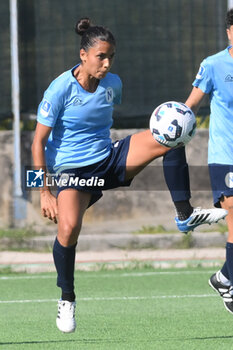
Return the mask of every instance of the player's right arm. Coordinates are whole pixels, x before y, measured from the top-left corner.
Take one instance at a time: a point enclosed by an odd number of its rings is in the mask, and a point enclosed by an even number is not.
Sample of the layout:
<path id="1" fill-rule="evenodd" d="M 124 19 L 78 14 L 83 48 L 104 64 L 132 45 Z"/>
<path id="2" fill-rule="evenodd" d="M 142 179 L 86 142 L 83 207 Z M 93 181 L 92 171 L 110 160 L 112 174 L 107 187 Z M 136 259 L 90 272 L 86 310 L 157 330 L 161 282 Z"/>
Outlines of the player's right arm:
<path id="1" fill-rule="evenodd" d="M 52 129 L 52 127 L 49 127 L 38 122 L 36 127 L 35 134 L 32 145 L 32 153 L 34 165 L 35 169 L 43 169 L 44 173 L 44 178 L 46 173 L 45 146 L 47 142 L 49 136 Z M 57 202 L 55 196 L 51 192 L 49 187 L 45 185 L 44 187 L 40 189 L 41 203 L 41 210 L 43 217 L 47 217 L 57 223 L 57 213 L 58 215 L 57 206 Z"/>
<path id="2" fill-rule="evenodd" d="M 198 72 L 193 83 L 193 88 L 188 98 L 185 103 L 186 105 L 192 109 L 195 115 L 196 115 L 198 111 L 202 101 L 205 96 L 206 95 L 210 94 L 213 88 L 213 80 L 212 78 L 213 74 L 211 66 L 211 62 L 209 58 L 203 60 L 201 64 Z"/>
<path id="3" fill-rule="evenodd" d="M 201 103 L 204 98 L 206 94 L 199 88 L 194 86 L 188 98 L 185 103 L 194 113 L 196 115 L 200 107 Z"/>

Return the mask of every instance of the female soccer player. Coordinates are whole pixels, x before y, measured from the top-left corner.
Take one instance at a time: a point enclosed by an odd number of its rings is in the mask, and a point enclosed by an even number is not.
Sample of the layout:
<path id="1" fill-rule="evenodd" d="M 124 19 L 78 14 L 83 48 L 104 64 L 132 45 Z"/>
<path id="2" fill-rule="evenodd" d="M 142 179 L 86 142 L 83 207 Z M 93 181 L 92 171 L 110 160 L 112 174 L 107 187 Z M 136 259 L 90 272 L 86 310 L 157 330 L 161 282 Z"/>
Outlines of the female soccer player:
<path id="1" fill-rule="evenodd" d="M 201 64 L 199 71 L 193 84 L 193 90 L 185 103 L 196 113 L 197 112 L 201 102 L 207 93 L 210 97 L 210 110 L 211 108 L 209 135 L 208 158 L 209 170 L 214 202 L 214 206 L 225 208 L 228 212 L 227 220 L 228 230 L 228 237 L 226 247 L 226 261 L 221 270 L 212 276 L 209 281 L 210 286 L 222 296 L 226 309 L 233 314 L 233 132 L 233 37 L 233 8 L 227 12 L 226 21 L 226 30 L 230 45 L 224 50 L 212 56 L 206 58 Z M 188 167 L 185 158 L 185 152 L 184 147 L 167 153 L 164 158 L 164 169 L 165 177 L 178 213 L 176 220 L 178 228 L 184 232 L 192 229 L 205 219 L 204 215 L 200 219 L 190 223 L 192 219 L 192 208 L 189 202 L 190 195 L 189 188 Z M 177 173 L 180 181 L 180 184 L 176 185 Z M 173 189 L 181 188 L 181 184 L 183 184 L 183 190 L 175 191 Z"/>
<path id="2" fill-rule="evenodd" d="M 62 290 L 61 299 L 58 304 L 57 327 L 64 332 L 73 332 L 76 326 L 75 317 L 74 271 L 75 255 L 75 250 L 82 223 L 83 216 L 87 208 L 100 198 L 103 190 L 124 186 L 129 186 L 134 176 L 154 159 L 165 154 L 168 149 L 155 141 L 149 129 L 125 138 L 112 144 L 110 137 L 110 128 L 112 124 L 112 118 L 113 106 L 120 103 L 122 84 L 120 79 L 117 75 L 109 73 L 114 57 L 116 48 L 115 39 L 109 30 L 101 26 L 92 26 L 88 17 L 79 21 L 76 26 L 76 31 L 81 37 L 80 58 L 82 62 L 64 73 L 54 80 L 46 91 L 38 109 L 38 121 L 32 147 L 33 158 L 35 166 L 46 172 L 46 166 L 50 171 L 64 175 L 67 183 L 61 185 L 58 190 L 57 199 L 51 194 L 49 187 L 44 187 L 41 191 L 41 208 L 44 216 L 58 223 L 58 232 L 53 249 L 54 262 L 57 270 L 57 284 Z M 94 178 L 96 186 L 89 186 L 87 181 Z"/>

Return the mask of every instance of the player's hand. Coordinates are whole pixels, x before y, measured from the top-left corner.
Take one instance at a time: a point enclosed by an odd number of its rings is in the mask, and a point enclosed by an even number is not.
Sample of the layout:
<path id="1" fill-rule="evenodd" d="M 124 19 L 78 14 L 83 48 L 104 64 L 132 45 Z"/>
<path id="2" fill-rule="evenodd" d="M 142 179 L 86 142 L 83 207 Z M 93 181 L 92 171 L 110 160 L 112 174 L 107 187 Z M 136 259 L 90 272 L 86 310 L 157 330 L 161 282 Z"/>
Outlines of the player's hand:
<path id="1" fill-rule="evenodd" d="M 41 192 L 41 210 L 42 216 L 46 217 L 51 220 L 55 223 L 57 223 L 58 215 L 58 210 L 56 197 L 48 190 Z"/>

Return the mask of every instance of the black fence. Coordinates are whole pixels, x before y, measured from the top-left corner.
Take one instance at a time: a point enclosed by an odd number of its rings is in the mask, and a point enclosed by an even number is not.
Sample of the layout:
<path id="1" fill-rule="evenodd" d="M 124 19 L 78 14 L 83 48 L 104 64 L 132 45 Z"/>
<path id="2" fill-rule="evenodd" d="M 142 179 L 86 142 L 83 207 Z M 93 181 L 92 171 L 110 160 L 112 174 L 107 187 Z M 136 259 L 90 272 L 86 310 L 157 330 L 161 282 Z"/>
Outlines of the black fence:
<path id="1" fill-rule="evenodd" d="M 44 91 L 52 80 L 57 76 L 74 65 L 79 61 L 79 38 L 74 31 L 74 25 L 79 18 L 86 16 L 90 17 L 94 23 L 109 27 L 117 39 L 117 54 L 112 71 L 120 75 L 123 82 L 123 104 L 115 110 L 115 126 L 122 127 L 144 127 L 152 110 L 159 104 L 168 100 L 177 100 L 184 101 L 191 90 L 191 85 L 199 66 L 203 58 L 225 48 L 227 44 L 227 38 L 225 32 L 225 16 L 227 9 L 227 0 L 95 0 L 18 0 L 19 22 L 20 83 L 21 91 L 21 113 L 35 113 Z M 0 111 L 0 119 L 11 117 L 10 43 L 9 24 L 9 0 L 1 0 L 0 9 L 0 21 L 1 25 L 0 36 L 0 61 L 1 67 L 0 94 L 1 98 Z"/>

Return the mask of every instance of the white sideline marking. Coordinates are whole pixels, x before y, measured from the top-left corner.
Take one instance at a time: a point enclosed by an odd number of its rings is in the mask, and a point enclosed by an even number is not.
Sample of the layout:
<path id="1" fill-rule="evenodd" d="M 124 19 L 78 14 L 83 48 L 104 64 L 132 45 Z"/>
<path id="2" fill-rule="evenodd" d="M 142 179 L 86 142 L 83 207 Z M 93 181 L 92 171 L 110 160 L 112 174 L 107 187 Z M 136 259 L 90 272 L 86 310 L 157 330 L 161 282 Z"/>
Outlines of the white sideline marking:
<path id="1" fill-rule="evenodd" d="M 2 276 L 1 275 L 0 280 L 12 280 L 29 279 L 43 279 L 54 278 L 57 276 L 53 275 L 55 276 L 43 275 L 31 275 L 33 276 L 28 275 L 26 276 Z"/>
<path id="2" fill-rule="evenodd" d="M 9 301 L 5 300 L 1 301 L 0 299 L 0 304 L 6 304 L 23 303 L 34 303 L 32 302 L 38 303 L 55 302 L 59 301 L 57 300 L 59 299 L 37 299 L 33 300 L 7 300 Z"/>
<path id="3" fill-rule="evenodd" d="M 213 270 L 209 271 L 205 270 L 206 271 L 158 271 L 154 272 L 136 273 L 124 273 L 120 276 L 123 277 L 131 277 L 129 276 L 136 277 L 150 276 L 157 275 L 174 275 L 191 274 L 199 274 L 208 273 L 212 273 L 215 271 Z M 109 276 L 111 276 L 110 274 Z"/>
<path id="4" fill-rule="evenodd" d="M 81 278 L 103 278 L 110 277 L 108 278 L 129 277 L 140 277 L 158 275 L 172 275 L 193 274 L 205 274 L 212 273 L 216 270 L 205 270 L 203 271 L 161 271 L 136 273 L 132 272 L 119 274 L 106 274 L 86 275 L 78 274 L 78 272 L 75 272 L 76 277 Z M 0 280 L 9 280 L 28 279 L 43 279 L 56 278 L 56 275 L 27 275 L 23 276 L 0 276 Z"/>
<path id="5" fill-rule="evenodd" d="M 78 298 L 78 301 L 104 301 L 125 300 L 141 300 L 160 299 L 173 299 L 178 298 L 176 299 L 183 298 L 201 298 L 212 297 L 216 297 L 219 295 L 211 294 L 203 294 L 201 295 L 175 295 L 147 296 L 132 296 L 112 297 L 90 297 Z M 4 304 L 23 303 L 39 303 L 56 302 L 59 300 L 55 299 L 36 299 L 34 300 L 0 300 L 0 304 Z"/>

